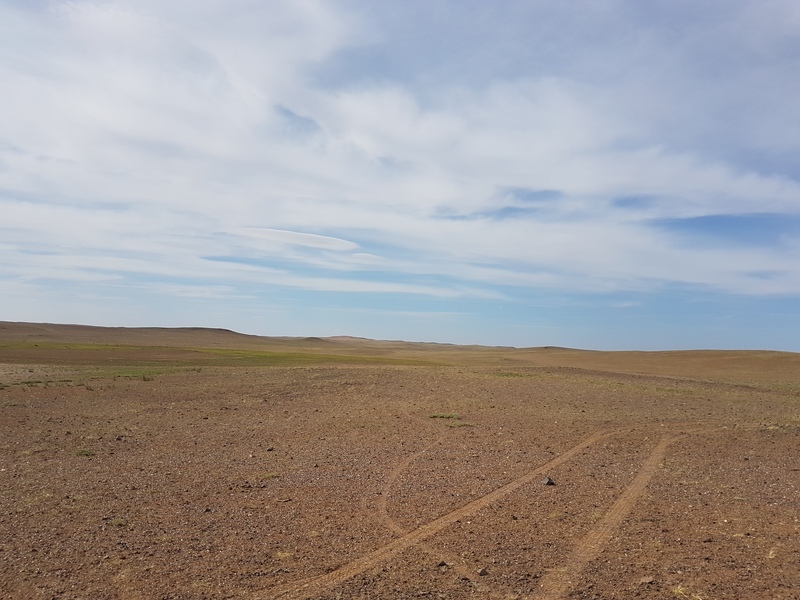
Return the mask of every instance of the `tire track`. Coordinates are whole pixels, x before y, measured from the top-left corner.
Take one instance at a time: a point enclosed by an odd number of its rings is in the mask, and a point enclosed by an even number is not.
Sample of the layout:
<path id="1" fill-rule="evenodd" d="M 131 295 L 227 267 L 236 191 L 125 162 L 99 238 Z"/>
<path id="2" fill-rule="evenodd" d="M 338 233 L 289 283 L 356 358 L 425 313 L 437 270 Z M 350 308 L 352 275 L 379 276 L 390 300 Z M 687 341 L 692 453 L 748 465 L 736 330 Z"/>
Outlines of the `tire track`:
<path id="1" fill-rule="evenodd" d="M 411 547 L 435 535 L 451 524 L 487 506 L 530 482 L 540 475 L 571 459 L 582 451 L 604 438 L 610 436 L 612 432 L 600 431 L 587 438 L 572 448 L 526 474 L 467 504 L 403 535 L 390 543 L 323 575 L 275 588 L 269 591 L 269 598 L 284 598 L 292 600 L 302 600 L 319 596 L 326 590 L 370 569 Z"/>
<path id="2" fill-rule="evenodd" d="M 404 471 L 408 469 L 413 462 L 425 454 L 435 446 L 445 439 L 446 434 L 440 432 L 440 435 L 433 441 L 420 450 L 408 456 L 392 469 L 383 487 L 381 495 L 378 501 L 377 513 L 383 523 L 390 529 L 396 533 L 402 535 L 408 532 L 388 516 L 388 502 L 391 494 L 391 490 Z M 426 427 L 428 423 L 417 417 L 406 415 L 410 418 L 420 422 Z"/>
<path id="3" fill-rule="evenodd" d="M 393 469 L 385 483 L 378 504 L 378 513 L 384 525 L 399 535 L 404 535 L 409 532 L 388 515 L 388 503 L 395 483 L 405 470 L 409 468 L 411 464 L 441 442 L 445 438 L 445 434 L 441 434 L 437 439 L 419 451 L 408 456 Z M 459 577 L 473 580 L 474 576 L 464 565 L 460 564 L 457 558 L 452 554 L 440 551 L 424 542 L 420 542 L 418 547 L 433 557 L 444 561 Z"/>
<path id="4" fill-rule="evenodd" d="M 667 447 L 683 435 L 662 437 L 633 480 L 602 518 L 576 546 L 566 564 L 551 571 L 543 577 L 540 583 L 542 590 L 537 597 L 543 600 L 557 600 L 565 597 L 575 577 L 585 568 L 588 563 L 599 555 L 605 545 L 644 492 L 648 483 L 657 470 L 665 455 Z"/>

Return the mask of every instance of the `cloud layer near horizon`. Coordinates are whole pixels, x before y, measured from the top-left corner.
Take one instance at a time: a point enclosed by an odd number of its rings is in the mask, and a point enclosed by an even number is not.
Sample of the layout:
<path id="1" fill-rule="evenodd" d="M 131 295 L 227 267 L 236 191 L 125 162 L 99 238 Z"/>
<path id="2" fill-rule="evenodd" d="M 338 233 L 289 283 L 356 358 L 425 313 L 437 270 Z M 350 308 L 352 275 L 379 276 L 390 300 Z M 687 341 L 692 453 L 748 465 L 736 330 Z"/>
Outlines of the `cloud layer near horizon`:
<path id="1" fill-rule="evenodd" d="M 524 301 L 544 291 L 558 293 L 655 293 L 678 285 L 721 294 L 800 297 L 800 107 L 789 99 L 800 96 L 800 10 L 793 1 L 688 3 L 584 2 L 562 6 L 544 2 L 448 3 L 124 1 L 0 3 L 0 74 L 4 83 L 0 134 L 0 276 L 6 297 L 55 294 L 60 282 L 128 287 L 174 296 L 259 296 L 258 288 Z"/>

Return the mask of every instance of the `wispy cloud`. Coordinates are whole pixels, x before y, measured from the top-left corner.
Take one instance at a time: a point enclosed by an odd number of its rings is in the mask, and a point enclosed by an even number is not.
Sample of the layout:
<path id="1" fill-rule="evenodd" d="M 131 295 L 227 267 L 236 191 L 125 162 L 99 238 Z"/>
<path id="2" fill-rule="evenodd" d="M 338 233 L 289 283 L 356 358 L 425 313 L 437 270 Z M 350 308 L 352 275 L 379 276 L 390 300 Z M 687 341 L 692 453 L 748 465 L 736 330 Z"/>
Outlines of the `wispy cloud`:
<path id="1" fill-rule="evenodd" d="M 352 242 L 342 239 L 328 236 L 267 228 L 247 227 L 240 227 L 230 232 L 230 233 L 263 242 L 270 248 L 279 245 L 297 246 L 338 252 L 356 250 L 359 246 Z"/>
<path id="2" fill-rule="evenodd" d="M 800 298 L 800 188 L 797 89 L 799 10 L 788 0 L 756 6 L 743 1 L 676 7 L 623 1 L 569 6 L 537 1 L 437 3 L 186 1 L 118 0 L 111 2 L 0 3 L 0 276 L 21 300 L 35 287 L 38 299 L 56 282 L 91 282 L 102 297 L 104 282 L 181 298 L 267 301 L 270 288 L 313 294 L 323 305 L 332 297 L 369 295 L 379 304 L 392 295 L 444 300 L 507 301 L 522 307 L 543 294 L 663 294 L 678 287 L 712 295 Z M 643 306 L 641 300 L 614 299 L 621 306 Z M 412 312 L 441 312 L 438 307 L 415 307 Z"/>

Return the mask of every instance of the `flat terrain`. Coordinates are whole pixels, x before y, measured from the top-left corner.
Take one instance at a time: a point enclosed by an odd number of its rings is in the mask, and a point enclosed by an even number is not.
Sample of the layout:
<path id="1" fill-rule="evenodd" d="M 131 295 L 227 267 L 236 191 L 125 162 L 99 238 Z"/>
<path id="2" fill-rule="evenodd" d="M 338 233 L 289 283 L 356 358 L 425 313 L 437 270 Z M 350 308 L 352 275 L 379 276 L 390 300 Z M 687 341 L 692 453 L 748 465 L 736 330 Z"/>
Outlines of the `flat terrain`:
<path id="1" fill-rule="evenodd" d="M 113 329 L 0 322 L 0 597 L 63 599 L 192 599 L 591 598 L 800 599 L 800 354 L 771 352 L 602 353 L 553 348 L 516 349 L 382 342 L 351 338 L 262 338 L 218 330 Z"/>

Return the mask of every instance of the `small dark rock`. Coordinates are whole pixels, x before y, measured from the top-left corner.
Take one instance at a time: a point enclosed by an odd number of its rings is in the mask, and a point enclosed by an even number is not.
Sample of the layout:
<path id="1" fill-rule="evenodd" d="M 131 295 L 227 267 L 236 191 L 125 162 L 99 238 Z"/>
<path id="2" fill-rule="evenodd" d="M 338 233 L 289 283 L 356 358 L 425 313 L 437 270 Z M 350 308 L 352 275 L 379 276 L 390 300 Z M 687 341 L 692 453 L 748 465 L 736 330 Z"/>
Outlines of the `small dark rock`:
<path id="1" fill-rule="evenodd" d="M 545 485 L 550 486 L 555 485 L 555 484 L 554 480 L 549 477 L 545 477 L 542 481 L 542 484 Z"/>
<path id="2" fill-rule="evenodd" d="M 479 576 L 484 576 L 488 575 L 488 572 L 486 568 L 482 568 L 477 572 Z"/>

